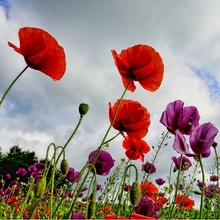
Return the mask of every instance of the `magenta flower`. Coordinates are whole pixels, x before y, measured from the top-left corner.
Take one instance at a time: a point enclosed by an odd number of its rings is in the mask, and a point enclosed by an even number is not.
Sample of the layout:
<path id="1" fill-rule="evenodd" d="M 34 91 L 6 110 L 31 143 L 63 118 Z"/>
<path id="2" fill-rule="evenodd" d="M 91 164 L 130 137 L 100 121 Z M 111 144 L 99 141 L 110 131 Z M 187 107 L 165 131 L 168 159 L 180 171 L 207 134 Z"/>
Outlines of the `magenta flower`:
<path id="1" fill-rule="evenodd" d="M 101 189 L 101 184 L 97 184 L 97 188 L 96 186 L 97 190 L 99 190 Z"/>
<path id="2" fill-rule="evenodd" d="M 220 189 L 218 185 L 214 184 L 210 184 L 209 186 L 205 187 L 204 191 L 204 195 L 208 198 L 212 198 L 215 197 L 216 194 L 220 194 Z"/>
<path id="3" fill-rule="evenodd" d="M 210 176 L 210 181 L 213 181 L 214 182 L 219 180 L 219 177 L 217 175 L 214 175 Z"/>
<path id="4" fill-rule="evenodd" d="M 156 179 L 155 181 L 159 186 L 164 184 L 166 181 L 164 179 L 160 178 Z"/>
<path id="5" fill-rule="evenodd" d="M 202 188 L 203 184 L 203 182 L 202 182 L 198 180 L 197 181 L 196 185 L 200 188 Z M 204 183 L 204 187 L 205 185 L 206 187 L 206 183 Z"/>
<path id="6" fill-rule="evenodd" d="M 200 117 L 197 108 L 193 106 L 189 106 L 183 107 L 184 103 L 180 100 L 175 100 L 177 101 L 172 102 L 167 105 L 166 109 L 162 114 L 160 121 L 161 123 L 167 127 L 168 131 L 172 133 L 173 134 L 175 134 L 176 130 L 179 130 L 182 134 L 186 134 L 189 135 L 193 131 L 199 126 L 199 121 Z"/>
<path id="7" fill-rule="evenodd" d="M 71 167 L 69 167 L 68 174 L 67 172 L 66 179 L 69 180 L 71 182 L 76 181 L 74 182 L 78 182 L 80 179 L 80 177 L 79 172 L 76 171 L 75 173 L 75 169 Z"/>
<path id="8" fill-rule="evenodd" d="M 151 199 L 147 198 L 141 198 L 138 203 L 136 207 L 135 208 L 135 212 L 138 214 L 144 215 L 145 216 L 157 218 L 156 212 L 160 210 L 160 207 L 156 205 L 154 205 L 153 201 Z"/>
<path id="9" fill-rule="evenodd" d="M 27 172 L 24 168 L 19 168 L 16 172 L 17 175 L 24 176 L 28 173 Z"/>
<path id="10" fill-rule="evenodd" d="M 94 168 L 95 167 L 97 175 L 100 175 L 105 176 L 109 174 L 110 170 L 114 165 L 115 160 L 114 160 L 108 152 L 103 150 L 100 150 L 100 151 L 96 157 L 95 159 L 96 151 L 91 152 L 88 159 L 89 164 L 93 164 Z M 91 170 L 94 174 L 94 170 L 92 166 Z"/>
<path id="11" fill-rule="evenodd" d="M 184 156 L 182 156 L 182 162 L 181 170 L 184 171 L 188 170 L 192 165 L 191 161 L 186 157 Z M 178 158 L 174 156 L 170 159 L 172 159 L 174 163 L 174 173 L 175 171 L 180 169 L 180 159 L 181 159 L 179 156 Z"/>
<path id="12" fill-rule="evenodd" d="M 8 173 L 7 172 L 6 177 L 7 179 L 11 179 L 11 175 Z"/>
<path id="13" fill-rule="evenodd" d="M 83 213 L 79 213 L 74 210 L 72 214 L 71 219 L 85 219 L 85 215 Z"/>
<path id="14" fill-rule="evenodd" d="M 190 135 L 190 139 L 189 140 L 192 151 L 197 155 L 201 155 L 204 157 L 209 157 L 211 153 L 211 149 L 210 149 L 218 132 L 218 130 L 213 124 L 209 122 L 210 123 L 205 123 L 199 126 L 199 128 Z"/>
<path id="15" fill-rule="evenodd" d="M 149 174 L 152 174 L 156 172 L 156 168 L 152 163 L 148 162 L 144 163 L 146 164 L 142 164 L 142 171 L 143 171 Z"/>
<path id="16" fill-rule="evenodd" d="M 131 187 L 133 187 L 129 184 L 125 183 L 124 185 L 124 189 L 126 192 L 131 190 Z"/>

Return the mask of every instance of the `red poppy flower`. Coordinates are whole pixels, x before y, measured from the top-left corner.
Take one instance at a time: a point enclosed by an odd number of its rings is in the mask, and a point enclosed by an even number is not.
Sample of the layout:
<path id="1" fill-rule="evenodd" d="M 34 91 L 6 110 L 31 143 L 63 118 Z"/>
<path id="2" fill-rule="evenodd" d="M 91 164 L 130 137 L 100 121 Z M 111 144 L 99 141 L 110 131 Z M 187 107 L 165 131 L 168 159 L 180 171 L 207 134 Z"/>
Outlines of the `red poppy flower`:
<path id="1" fill-rule="evenodd" d="M 112 49 L 112 54 L 116 65 L 121 76 L 124 87 L 126 88 L 130 80 L 132 80 L 130 86 L 129 84 L 128 90 L 132 92 L 137 88 L 134 84 L 134 81 L 138 81 L 144 89 L 153 92 L 157 90 L 160 86 L 163 78 L 164 68 L 163 64 L 162 59 L 157 51 L 153 48 L 147 45 L 143 45 L 139 44 L 121 51 L 122 52 L 118 55 L 116 51 Z"/>
<path id="2" fill-rule="evenodd" d="M 194 201 L 190 199 L 190 198 L 185 195 L 179 195 L 179 193 L 176 197 L 176 203 L 178 208 L 180 209 L 184 208 L 188 210 L 190 210 L 194 205 Z"/>
<path id="3" fill-rule="evenodd" d="M 157 199 L 158 193 L 159 192 L 157 187 L 152 183 L 148 181 L 144 181 L 146 182 L 142 182 L 140 186 L 141 190 L 142 196 L 145 197 L 152 199 L 154 202 Z"/>
<path id="4" fill-rule="evenodd" d="M 144 155 L 148 153 L 150 150 L 150 148 L 148 144 L 143 140 L 138 140 L 132 139 L 128 137 L 126 137 L 123 142 L 122 145 L 126 150 L 125 155 L 131 160 L 136 160 L 140 158 L 141 161 L 144 162 Z"/>
<path id="5" fill-rule="evenodd" d="M 133 212 L 130 216 L 130 219 L 145 219 L 152 220 L 156 220 L 156 218 L 146 216 L 134 213 Z"/>
<path id="6" fill-rule="evenodd" d="M 123 99 L 121 103 L 114 121 L 112 125 L 115 129 L 120 131 L 124 137 L 123 131 L 124 133 L 125 131 L 130 138 L 139 139 L 143 138 L 147 133 L 148 132 L 148 128 L 150 124 L 150 115 L 147 109 L 140 104 L 139 102 L 131 100 L 127 100 Z M 114 104 L 113 108 L 109 102 L 109 118 L 111 123 L 112 123 L 114 116 L 120 100 L 119 100 Z"/>
<path id="7" fill-rule="evenodd" d="M 55 80 L 60 80 L 64 74 L 66 67 L 65 54 L 64 50 L 58 43 L 55 38 L 45 31 L 41 29 L 37 28 L 27 27 L 23 27 L 18 32 L 20 43 L 20 48 L 16 47 L 13 43 L 8 42 L 8 45 L 11 47 L 17 52 L 23 56 L 26 62 L 29 67 L 42 72 L 49 76 Z"/>

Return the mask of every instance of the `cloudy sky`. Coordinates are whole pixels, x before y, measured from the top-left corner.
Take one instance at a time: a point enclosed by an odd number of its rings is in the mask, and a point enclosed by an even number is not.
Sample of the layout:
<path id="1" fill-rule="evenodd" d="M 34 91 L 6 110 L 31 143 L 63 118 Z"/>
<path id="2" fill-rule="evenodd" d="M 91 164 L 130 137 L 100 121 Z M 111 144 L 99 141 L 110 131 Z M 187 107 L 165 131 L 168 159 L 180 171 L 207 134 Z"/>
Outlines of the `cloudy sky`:
<path id="1" fill-rule="evenodd" d="M 220 10 L 220 2 L 212 0 L 208 1 L 202 0 L 189 1 L 181 0 L 177 1 L 173 0 L 162 1 L 156 0 L 117 0 L 107 1 L 95 0 L 91 1 L 83 0 L 66 1 L 52 0 L 20 0 L 12 1 L 0 0 L 0 56 L 1 68 L 0 93 L 3 94 L 9 84 L 25 66 L 24 58 L 16 53 L 7 44 L 7 40 L 19 46 L 17 32 L 23 26 L 38 27 L 45 30 L 55 37 L 65 50 L 67 62 L 67 69 L 64 77 L 59 81 L 55 82 L 50 78 L 38 71 L 28 69 L 11 90 L 0 109 L 0 145 L 4 152 L 14 145 L 18 145 L 24 149 L 34 150 L 39 158 L 44 158 L 47 146 L 51 141 L 58 145 L 63 145 L 73 130 L 79 118 L 78 105 L 82 102 L 86 102 L 91 106 L 89 112 L 85 117 L 75 137 L 67 148 L 67 156 L 70 166 L 80 170 L 82 164 L 87 160 L 88 153 L 95 149 L 100 143 L 109 125 L 108 114 L 108 102 L 114 103 L 121 95 L 123 91 L 122 83 L 111 54 L 111 49 L 118 51 L 137 44 L 146 44 L 152 46 L 161 54 L 165 67 L 164 79 L 161 86 L 155 93 L 150 93 L 138 85 L 134 93 L 128 92 L 125 98 L 140 101 L 151 113 L 151 124 L 148 135 L 144 139 L 152 146 L 157 146 L 161 136 L 161 132 L 166 131 L 165 127 L 158 122 L 168 103 L 178 99 L 184 101 L 185 105 L 195 105 L 200 111 L 201 123 L 212 122 L 219 130 L 220 126 Z M 167 177 L 172 155 L 176 155 L 171 144 L 163 149 L 157 161 L 158 172 L 152 176 L 153 179 L 159 176 Z M 111 143 L 109 151 L 117 162 L 125 156 L 121 146 L 122 138 L 120 137 Z M 145 161 L 153 159 L 150 153 L 145 157 Z M 206 159 L 204 164 L 212 166 L 211 160 Z M 117 132 L 112 129 L 109 138 Z M 137 166 L 141 167 L 141 161 L 136 161 Z M 219 134 L 215 140 L 219 143 Z"/>

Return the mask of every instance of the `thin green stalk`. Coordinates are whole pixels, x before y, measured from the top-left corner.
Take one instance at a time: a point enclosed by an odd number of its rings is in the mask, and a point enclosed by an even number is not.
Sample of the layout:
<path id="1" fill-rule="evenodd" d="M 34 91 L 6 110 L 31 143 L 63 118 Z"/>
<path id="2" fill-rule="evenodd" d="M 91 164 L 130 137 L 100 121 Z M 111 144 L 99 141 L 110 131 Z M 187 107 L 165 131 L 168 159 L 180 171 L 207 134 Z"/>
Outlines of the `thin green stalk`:
<path id="1" fill-rule="evenodd" d="M 135 171 L 135 181 L 138 181 L 138 171 L 136 166 L 132 164 L 128 165 L 128 162 L 130 162 L 130 159 L 129 159 L 126 165 L 122 179 L 121 183 L 122 181 L 121 188 L 121 192 L 119 196 L 119 198 L 116 214 L 116 220 L 117 218 L 118 217 L 121 204 L 121 202 L 123 195 L 124 187 L 126 178 L 126 174 L 128 170 L 130 167 L 134 167 Z"/>
<path id="2" fill-rule="evenodd" d="M 203 204 L 204 190 L 205 186 L 204 188 L 205 184 L 205 174 L 203 165 L 202 160 L 202 155 L 199 155 L 199 159 L 202 175 L 202 190 L 201 194 L 200 207 L 199 219 L 202 219 L 202 214 Z"/>
<path id="3" fill-rule="evenodd" d="M 218 159 L 219 159 L 216 147 L 214 147 L 215 156 L 216 170 L 217 173 L 216 174 L 219 178 L 219 164 Z M 217 185 L 219 186 L 219 179 L 218 177 Z"/>
<path id="4" fill-rule="evenodd" d="M 173 200 L 171 209 L 169 214 L 169 218 L 170 220 L 172 216 L 175 203 L 178 190 L 179 186 L 180 179 L 180 175 L 182 166 L 182 159 L 183 155 L 181 153 L 180 160 L 180 165 L 179 166 L 177 178 L 175 192 L 174 199 Z"/>
<path id="5" fill-rule="evenodd" d="M 78 122 L 74 130 L 65 144 L 62 149 L 57 158 L 55 165 L 57 165 L 58 162 L 61 156 L 65 150 L 67 146 L 70 142 L 74 136 L 78 129 L 82 121 L 84 115 L 80 115 L 79 121 Z"/>
<path id="6" fill-rule="evenodd" d="M 15 83 L 21 76 L 26 70 L 28 67 L 27 65 L 19 74 L 13 81 L 7 89 L 2 97 L 1 101 L 0 102 L 0 106 L 1 106 L 6 96 L 11 89 L 12 87 Z"/>
<path id="7" fill-rule="evenodd" d="M 155 163 L 155 162 L 160 150 L 161 150 L 162 147 L 164 142 L 166 139 L 169 133 L 167 130 L 167 133 L 163 136 L 162 140 L 157 149 L 153 159 L 152 162 L 153 166 Z M 145 171 L 145 173 L 143 177 L 143 182 L 145 182 L 148 178 L 150 174 L 150 170 L 147 175 Z"/>

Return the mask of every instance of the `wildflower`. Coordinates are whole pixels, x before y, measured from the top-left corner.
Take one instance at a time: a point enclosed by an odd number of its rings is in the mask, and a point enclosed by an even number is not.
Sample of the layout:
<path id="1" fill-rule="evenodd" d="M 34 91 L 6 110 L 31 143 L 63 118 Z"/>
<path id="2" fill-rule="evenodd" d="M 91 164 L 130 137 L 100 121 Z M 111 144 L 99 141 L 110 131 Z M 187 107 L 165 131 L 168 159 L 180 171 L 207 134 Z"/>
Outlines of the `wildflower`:
<path id="1" fill-rule="evenodd" d="M 73 181 L 78 182 L 80 180 L 80 176 L 78 171 L 75 172 L 75 169 L 71 167 L 69 167 L 69 169 L 66 175 L 66 179 L 70 181 L 71 182 L 75 182 Z"/>
<path id="2" fill-rule="evenodd" d="M 191 161 L 186 157 L 184 156 L 182 156 L 182 159 L 181 170 L 184 171 L 188 170 L 192 165 Z M 170 158 L 173 160 L 174 164 L 174 173 L 175 171 L 180 169 L 180 165 L 181 157 L 178 157 L 178 158 L 174 156 Z"/>
<path id="3" fill-rule="evenodd" d="M 131 79 L 131 82 L 128 88 L 129 91 L 134 92 L 136 88 L 133 81 L 138 81 L 143 88 L 149 91 L 153 92 L 157 90 L 160 86 L 163 78 L 164 68 L 163 64 L 162 59 L 157 51 L 156 51 L 151 47 L 147 45 L 143 45 L 139 44 L 121 51 L 122 52 L 118 55 L 116 51 L 112 49 L 112 54 L 117 68 L 121 76 L 124 87 L 126 88 Z"/>
<path id="4" fill-rule="evenodd" d="M 200 188 L 202 188 L 203 184 L 203 182 L 202 182 L 198 180 L 197 181 L 196 185 Z M 206 187 L 206 183 L 204 183 L 204 187 L 205 185 Z"/>
<path id="5" fill-rule="evenodd" d="M 147 162 L 144 164 L 142 164 L 142 171 L 146 172 L 147 173 L 152 174 L 156 172 L 156 166 L 155 168 L 154 164 Z"/>
<path id="6" fill-rule="evenodd" d="M 99 175 L 105 176 L 109 174 L 110 170 L 114 165 L 115 160 L 114 160 L 108 152 L 103 150 L 99 150 L 101 151 L 96 155 L 96 151 L 91 152 L 88 159 L 90 164 L 91 164 L 96 168 L 96 172 L 98 176 Z M 93 166 L 91 169 L 92 172 L 94 172 Z M 97 156 L 96 157 L 96 158 L 93 157 Z"/>
<path id="7" fill-rule="evenodd" d="M 116 219 L 116 214 L 110 213 L 108 214 L 106 214 L 104 218 L 105 219 Z M 121 216 L 117 216 L 117 219 L 125 219 Z"/>
<path id="8" fill-rule="evenodd" d="M 97 184 L 97 190 L 100 190 L 101 188 L 101 184 Z"/>
<path id="9" fill-rule="evenodd" d="M 152 220 L 156 220 L 156 218 L 146 216 L 135 213 L 132 213 L 129 217 L 129 219 L 145 219 Z"/>
<path id="10" fill-rule="evenodd" d="M 135 211 L 138 215 L 139 214 L 150 217 L 154 217 L 156 213 L 160 208 L 159 207 L 154 205 L 153 201 L 149 198 L 141 198 L 138 203 L 136 207 L 135 206 Z"/>
<path id="11" fill-rule="evenodd" d="M 164 179 L 160 178 L 159 178 L 155 180 L 158 185 L 163 185 L 166 181 Z"/>
<path id="12" fill-rule="evenodd" d="M 143 140 L 136 140 L 129 137 L 126 137 L 123 142 L 122 145 L 126 150 L 125 155 L 131 160 L 136 160 L 140 158 L 141 161 L 144 162 L 144 155 L 148 153 L 150 150 L 150 148 L 148 144 Z"/>
<path id="13" fill-rule="evenodd" d="M 192 151 L 197 155 L 201 155 L 204 157 L 209 157 L 211 152 L 211 150 L 210 149 L 218 132 L 218 130 L 213 124 L 209 122 L 210 123 L 205 123 L 199 126 L 199 128 L 190 135 L 190 139 L 189 140 Z"/>
<path id="14" fill-rule="evenodd" d="M 142 138 L 147 134 L 149 125 L 150 125 L 150 115 L 147 109 L 140 104 L 140 103 L 136 101 L 123 99 L 120 105 L 113 123 L 113 119 L 116 112 L 116 110 L 120 102 L 120 100 L 116 100 L 118 101 L 113 105 L 115 106 L 111 106 L 111 103 L 109 103 L 109 118 L 112 125 L 115 129 L 120 131 L 120 132 L 124 137 L 124 132 L 126 132 L 129 137 L 137 139 L 141 139 Z"/>
<path id="15" fill-rule="evenodd" d="M 207 198 L 211 198 L 215 197 L 216 194 L 220 194 L 220 187 L 218 185 L 214 184 L 210 184 L 209 186 L 205 187 L 204 192 L 204 194 Z"/>
<path id="16" fill-rule="evenodd" d="M 85 215 L 83 213 L 79 213 L 74 210 L 72 214 L 71 219 L 85 219 Z"/>
<path id="17" fill-rule="evenodd" d="M 161 117 L 160 122 L 167 127 L 168 131 L 172 133 L 173 134 L 175 134 L 176 130 L 179 130 L 182 134 L 186 134 L 188 135 L 192 133 L 199 125 L 199 121 L 200 117 L 197 108 L 193 106 L 189 106 L 183 107 L 184 103 L 180 100 L 175 101 L 168 104 L 165 111 L 163 112 Z"/>
<path id="18" fill-rule="evenodd" d="M 111 206 L 108 205 L 104 206 L 104 207 L 100 209 L 100 213 L 106 213 L 110 211 L 111 211 Z"/>
<path id="19" fill-rule="evenodd" d="M 124 189 L 126 192 L 131 190 L 131 185 L 126 183 L 124 185 Z"/>
<path id="20" fill-rule="evenodd" d="M 214 175 L 210 176 L 210 181 L 213 181 L 214 182 L 219 180 L 219 177 L 217 175 Z"/>
<path id="21" fill-rule="evenodd" d="M 24 176 L 28 173 L 27 172 L 24 168 L 19 168 L 16 172 L 17 175 Z"/>
<path id="22" fill-rule="evenodd" d="M 140 186 L 141 188 L 141 192 L 143 197 L 147 197 L 152 199 L 153 200 L 157 197 L 158 193 L 158 189 L 152 182 L 146 181 L 144 182 L 142 182 Z"/>
<path id="23" fill-rule="evenodd" d="M 185 195 L 181 195 L 179 193 L 176 197 L 176 203 L 178 208 L 181 209 L 185 209 L 190 210 L 194 205 L 194 201 L 189 198 L 189 197 Z"/>
<path id="24" fill-rule="evenodd" d="M 5 175 L 7 179 L 11 179 L 11 175 L 8 173 Z"/>
<path id="25" fill-rule="evenodd" d="M 8 42 L 8 45 L 14 49 L 17 52 L 23 56 L 26 62 L 29 67 L 40 71 L 44 73 L 50 77 L 55 80 L 60 80 L 63 76 L 65 72 L 66 66 L 65 55 L 64 50 L 58 43 L 55 38 L 45 31 L 41 29 L 37 28 L 29 27 L 22 27 L 18 32 L 20 43 L 20 48 L 16 47 L 13 43 Z"/>

